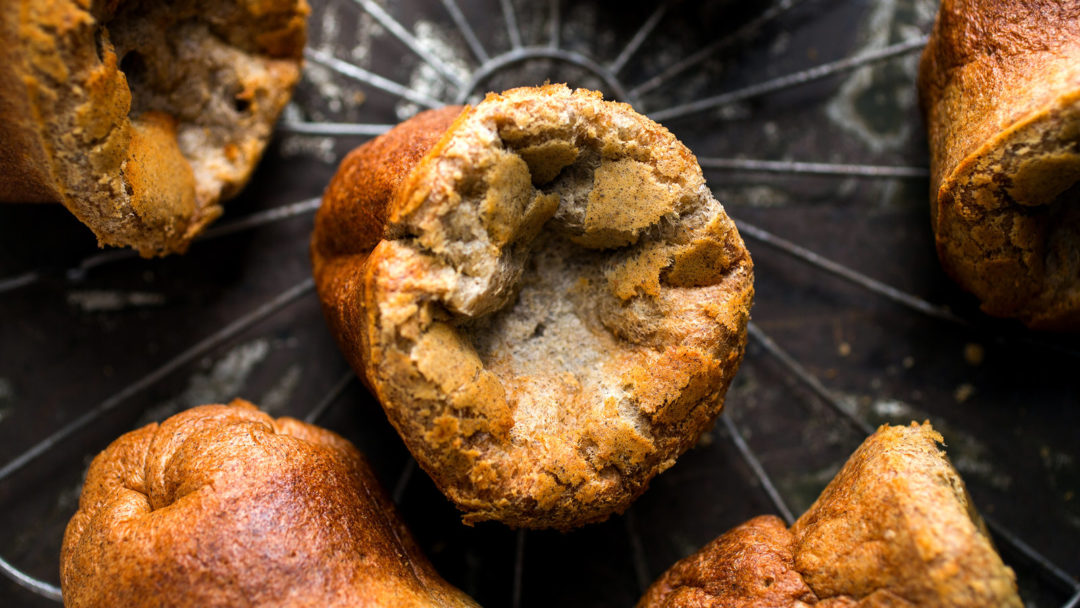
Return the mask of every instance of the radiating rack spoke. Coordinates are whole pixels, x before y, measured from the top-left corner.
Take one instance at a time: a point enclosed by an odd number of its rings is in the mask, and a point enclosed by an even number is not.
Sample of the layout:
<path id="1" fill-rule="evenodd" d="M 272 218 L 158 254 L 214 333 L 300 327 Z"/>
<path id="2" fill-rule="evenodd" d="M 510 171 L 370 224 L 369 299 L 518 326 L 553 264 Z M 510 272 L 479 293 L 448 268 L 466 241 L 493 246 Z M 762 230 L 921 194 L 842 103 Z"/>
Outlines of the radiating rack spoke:
<path id="1" fill-rule="evenodd" d="M 959 326 L 971 329 L 976 327 L 974 323 L 956 315 L 945 307 L 933 304 L 864 275 L 762 229 L 739 220 L 734 220 L 741 234 L 830 273 L 929 317 L 950 322 Z M 1031 337 L 1025 334 L 995 334 L 994 341 L 1018 343 L 1054 351 L 1072 357 L 1080 358 L 1080 349 Z"/>
<path id="2" fill-rule="evenodd" d="M 522 598 L 524 559 L 526 536 L 526 530 L 523 528 L 517 530 L 516 538 L 512 590 L 512 597 L 511 604 L 512 608 L 521 608 Z"/>
<path id="3" fill-rule="evenodd" d="M 45 277 L 41 271 L 29 271 L 24 273 L 0 280 L 0 294 L 18 289 L 36 283 Z"/>
<path id="4" fill-rule="evenodd" d="M 924 179 L 929 176 L 929 170 L 921 167 L 868 165 L 857 164 L 804 162 L 796 161 L 777 161 L 735 158 L 713 158 L 703 157 L 698 159 L 700 166 L 707 169 L 730 170 L 790 174 L 877 178 L 899 178 Z"/>
<path id="5" fill-rule="evenodd" d="M 252 213 L 242 218 L 221 224 L 208 229 L 197 238 L 198 241 L 205 241 L 236 233 L 283 220 L 314 212 L 318 209 L 321 203 L 321 197 L 315 197 L 305 200 Z"/>
<path id="6" fill-rule="evenodd" d="M 549 20 L 549 48 L 558 48 L 560 45 L 561 23 L 561 0 L 550 0 L 549 11 L 550 11 Z"/>
<path id="7" fill-rule="evenodd" d="M 67 279 L 71 281 L 78 281 L 85 278 L 86 273 L 94 269 L 114 263 L 127 260 L 137 259 L 140 257 L 135 249 L 125 248 L 123 249 L 115 249 L 97 253 L 89 256 L 81 261 L 77 266 L 67 269 L 64 274 Z"/>
<path id="8" fill-rule="evenodd" d="M 758 32 L 763 26 L 794 6 L 801 0 L 782 0 L 754 19 L 748 22 L 731 34 L 720 39 L 668 67 L 659 74 L 632 88 L 629 92 L 632 97 L 636 98 L 662 85 L 675 76 L 711 57 L 728 46 L 746 40 Z"/>
<path id="9" fill-rule="evenodd" d="M 788 372 L 800 381 L 856 429 L 868 436 L 874 431 L 873 427 L 858 418 L 853 411 L 828 390 L 820 381 L 780 347 L 754 323 L 750 322 L 747 327 L 749 335 L 761 345 L 769 355 L 776 359 Z"/>
<path id="10" fill-rule="evenodd" d="M 45 582 L 32 577 L 19 570 L 2 558 L 0 558 L 0 573 L 20 586 L 40 596 L 59 602 L 62 600 L 61 590 L 57 587 Z"/>
<path id="11" fill-rule="evenodd" d="M 344 76 L 364 83 L 389 93 L 429 108 L 437 108 L 446 104 L 442 101 L 423 94 L 355 65 L 337 58 L 322 51 L 310 48 L 305 48 L 305 57 Z"/>
<path id="12" fill-rule="evenodd" d="M 442 0 L 444 6 L 462 35 L 470 49 L 478 60 L 482 63 L 488 61 L 490 57 L 468 22 L 455 0 Z"/>
<path id="13" fill-rule="evenodd" d="M 251 229 L 271 223 L 313 212 L 319 207 L 321 199 L 317 197 L 253 213 L 242 218 L 220 224 L 205 231 L 195 238 L 195 242 L 201 242 Z M 137 252 L 130 249 L 117 249 L 92 255 L 82 260 L 79 264 L 64 271 L 64 275 L 72 280 L 80 280 L 91 270 L 111 263 L 139 258 Z M 9 279 L 0 280 L 0 294 L 38 282 L 48 276 L 44 270 L 34 270 Z"/>
<path id="14" fill-rule="evenodd" d="M 754 339 L 791 374 L 830 406 L 854 427 L 867 436 L 874 432 L 874 428 L 861 419 L 852 408 L 844 406 L 817 378 L 798 363 L 755 324 L 750 322 L 747 329 L 750 336 Z M 1051 578 L 1058 586 L 1070 592 L 1080 591 L 1080 583 L 1075 579 L 1004 526 L 991 518 L 984 516 L 986 523 L 999 539 L 1005 542 L 1011 549 L 1039 566 L 1044 574 Z"/>
<path id="15" fill-rule="evenodd" d="M 741 235 L 748 237 L 781 251 L 846 280 L 928 316 L 944 320 L 964 326 L 971 326 L 969 322 L 941 306 L 935 305 L 869 277 L 755 226 L 740 220 L 734 220 Z"/>
<path id="16" fill-rule="evenodd" d="M 334 384 L 324 398 L 305 416 L 304 421 L 310 424 L 314 424 L 328 409 L 343 393 L 356 377 L 352 370 L 347 370 Z"/>
<path id="17" fill-rule="evenodd" d="M 281 133 L 303 135 L 340 137 L 357 136 L 378 136 L 390 130 L 394 126 L 387 124 L 367 124 L 324 122 L 282 121 L 277 126 L 276 130 Z"/>
<path id="18" fill-rule="evenodd" d="M 392 500 L 395 504 L 400 505 L 403 499 L 406 490 L 417 468 L 417 464 L 414 458 L 410 456 L 401 471 L 392 491 Z"/>
<path id="19" fill-rule="evenodd" d="M 1080 588 L 1079 586 L 1076 592 L 1067 602 L 1062 608 L 1076 608 L 1080 607 Z"/>
<path id="20" fill-rule="evenodd" d="M 743 459 L 750 468 L 775 507 L 789 527 L 795 523 L 795 517 L 779 492 L 775 484 L 767 473 L 757 457 L 752 451 L 734 422 L 726 413 L 721 418 L 732 440 Z"/>
<path id="21" fill-rule="evenodd" d="M 449 65 L 433 54 L 398 22 L 373 0 L 353 0 L 393 35 L 408 47 L 418 56 L 454 85 L 461 89 L 465 84 Z"/>
<path id="22" fill-rule="evenodd" d="M 4 480 L 73 434 L 110 411 L 131 397 L 153 385 L 186 364 L 196 359 L 213 348 L 225 342 L 256 323 L 314 290 L 314 280 L 308 278 L 187 349 L 100 403 L 77 418 L 66 424 L 0 468 L 0 481 Z"/>
<path id="23" fill-rule="evenodd" d="M 1066 572 L 1025 542 L 999 522 L 986 514 L 981 514 L 983 519 L 987 526 L 999 539 L 1003 539 L 1013 549 L 1041 568 L 1044 574 L 1048 576 L 1051 581 L 1062 590 L 1069 593 L 1080 592 L 1080 582 Z"/>
<path id="24" fill-rule="evenodd" d="M 513 49 L 518 49 L 522 48 L 523 44 L 519 27 L 517 21 L 516 11 L 511 0 L 500 0 L 500 1 L 508 35 Z"/>
<path id="25" fill-rule="evenodd" d="M 618 74 L 655 28 L 670 7 L 670 0 L 660 4 L 646 20 L 640 28 L 631 39 L 627 45 L 617 57 L 608 67 L 613 74 Z"/>
<path id="26" fill-rule="evenodd" d="M 637 526 L 632 505 L 623 515 L 623 519 L 631 549 L 631 554 L 635 579 L 638 585 L 638 591 L 642 594 L 646 591 L 651 582 L 644 544 Z"/>
<path id="27" fill-rule="evenodd" d="M 856 69 L 863 66 L 893 58 L 916 51 L 925 46 L 927 39 L 925 36 L 860 55 L 824 64 L 802 71 L 786 75 L 730 92 L 650 113 L 648 117 L 660 122 L 728 105 L 763 95 L 812 82 L 833 75 Z"/>

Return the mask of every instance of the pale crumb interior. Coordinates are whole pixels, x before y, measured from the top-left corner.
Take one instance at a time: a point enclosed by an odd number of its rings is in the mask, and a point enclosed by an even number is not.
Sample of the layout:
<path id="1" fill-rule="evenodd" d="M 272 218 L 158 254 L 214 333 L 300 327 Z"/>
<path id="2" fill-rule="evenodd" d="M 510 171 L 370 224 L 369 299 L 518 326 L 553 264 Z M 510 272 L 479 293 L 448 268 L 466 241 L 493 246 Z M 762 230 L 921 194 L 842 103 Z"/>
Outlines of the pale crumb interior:
<path id="1" fill-rule="evenodd" d="M 523 442 L 554 434 L 588 452 L 596 448 L 582 433 L 589 422 L 618 414 L 645 439 L 652 435 L 624 377 L 633 366 L 648 366 L 672 343 L 710 350 L 718 340 L 715 321 L 677 319 L 662 292 L 675 292 L 704 308 L 711 294 L 692 288 L 717 284 L 726 276 L 732 244 L 728 234 L 718 228 L 724 211 L 704 185 L 699 172 L 666 177 L 628 142 L 623 150 L 585 128 L 569 129 L 559 123 L 525 137 L 476 119 L 468 136 L 455 138 L 443 153 L 431 182 L 450 186 L 451 197 L 431 196 L 394 231 L 423 255 L 433 255 L 457 271 L 449 293 L 431 296 L 440 303 L 432 316 L 454 325 L 482 363 L 502 383 L 515 415 L 514 438 Z M 675 282 L 668 279 L 681 261 L 684 267 Z M 681 321 L 689 327 L 672 330 Z"/>
<path id="2" fill-rule="evenodd" d="M 297 69 L 259 53 L 246 30 L 260 27 L 233 2 L 210 3 L 194 0 L 171 2 L 123 2 L 110 20 L 102 24 L 98 34 L 99 54 L 111 46 L 117 55 L 119 68 L 125 75 L 132 97 L 130 116 L 137 126 L 145 112 L 163 113 L 174 118 L 179 149 L 192 167 L 196 186 L 196 201 L 203 202 L 233 195 L 252 167 L 296 76 Z"/>
<path id="3" fill-rule="evenodd" d="M 1018 131 L 976 165 L 971 184 L 992 184 L 989 196 L 979 196 L 978 190 L 973 188 L 964 193 L 966 204 L 973 208 L 986 207 L 980 213 L 992 217 L 1014 215 L 998 223 L 1006 233 L 1007 240 L 1000 244 L 989 242 L 983 236 L 980 241 L 984 249 L 1005 246 L 1032 249 L 1030 274 L 1037 292 L 1035 307 L 1053 307 L 1055 302 L 1080 302 L 1080 101 L 1058 109 Z M 1014 233 L 1022 234 L 1026 231 L 1036 232 L 1035 238 L 1018 241 Z M 973 226 L 969 230 L 979 238 L 982 233 Z"/>

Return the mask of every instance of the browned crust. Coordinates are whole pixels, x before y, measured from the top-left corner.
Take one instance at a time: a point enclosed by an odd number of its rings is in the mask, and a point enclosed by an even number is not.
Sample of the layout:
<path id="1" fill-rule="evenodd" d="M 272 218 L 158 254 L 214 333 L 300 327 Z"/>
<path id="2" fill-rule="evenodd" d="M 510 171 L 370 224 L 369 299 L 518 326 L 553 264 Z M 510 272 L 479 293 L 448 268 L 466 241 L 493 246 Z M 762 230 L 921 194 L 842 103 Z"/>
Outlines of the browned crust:
<path id="1" fill-rule="evenodd" d="M 1013 572 L 999 558 L 960 478 L 938 446 L 943 440 L 928 424 L 907 426 L 882 426 L 859 447 L 809 510 L 788 531 L 775 517 L 759 517 L 723 535 L 693 555 L 677 563 L 651 586 L 638 608 L 669 606 L 703 607 L 862 608 L 889 606 L 900 608 L 1021 608 Z"/>
<path id="2" fill-rule="evenodd" d="M 919 75 L 921 103 L 926 117 L 931 154 L 931 203 L 938 252 L 944 268 L 962 287 L 976 295 L 989 315 L 1018 318 L 1035 329 L 1080 329 L 1080 263 L 1074 259 L 1080 247 L 1080 220 L 1076 211 L 1078 194 L 1064 195 L 1067 200 L 1052 203 L 1080 178 L 1080 3 L 1037 0 L 1006 2 L 999 0 L 944 0 L 922 60 Z"/>
<path id="3" fill-rule="evenodd" d="M 67 527 L 61 555 L 61 579 L 66 607 L 142 606 L 211 607 L 260 606 L 411 606 L 475 606 L 474 602 L 442 580 L 421 553 L 362 456 L 350 443 L 333 433 L 289 418 L 274 419 L 239 399 L 231 405 L 202 405 L 120 437 L 94 459 L 88 472 L 78 511 Z"/>
<path id="4" fill-rule="evenodd" d="M 32 117 L 32 108 L 21 76 L 25 59 L 20 44 L 4 44 L 4 49 L 0 51 L 0 118 L 0 176 L 0 202 L 55 202 L 61 199 L 54 185 L 55 179 L 50 172 L 50 165 L 36 125 L 26 117 Z M 0 13 L 0 41 L 17 40 L 20 34 L 17 21 Z"/>
<path id="5" fill-rule="evenodd" d="M 368 255 L 384 236 L 389 206 L 397 189 L 423 157 L 431 150 L 463 110 L 463 106 L 450 106 L 423 112 L 388 132 L 351 151 L 342 162 L 324 194 L 322 209 L 316 217 L 316 226 L 312 249 L 318 274 L 321 263 L 331 257 L 353 255 Z"/>
<path id="6" fill-rule="evenodd" d="M 342 162 L 324 193 L 322 205 L 316 217 L 311 249 L 314 273 L 325 317 L 350 364 L 357 370 L 365 369 L 364 353 L 371 351 L 367 332 L 375 307 L 357 305 L 368 300 L 368 270 L 372 265 L 366 263 L 368 256 L 385 235 L 389 204 L 399 186 L 419 162 L 439 140 L 463 109 L 458 105 L 424 112 L 350 152 Z M 360 373 L 360 378 L 369 384 L 368 375 Z"/>
<path id="7" fill-rule="evenodd" d="M 794 524 L 796 567 L 821 599 L 843 595 L 862 598 L 885 589 L 917 606 L 961 608 L 987 606 L 1020 606 L 1012 571 L 1002 563 L 959 475 L 939 447 L 943 440 L 928 424 L 913 424 L 909 427 L 883 426 L 857 449 L 812 507 Z"/>
<path id="8" fill-rule="evenodd" d="M 471 117 L 506 111 L 494 120 L 515 137 L 533 138 L 527 118 L 570 104 L 602 125 L 621 119 L 642 133 L 629 154 L 664 159 L 657 170 L 704 185 L 694 157 L 667 130 L 630 111 L 628 106 L 601 101 L 598 94 L 553 85 L 492 95 L 477 109 L 452 108 L 423 114 L 351 153 L 329 186 L 317 218 L 312 253 L 316 281 L 326 317 L 347 358 L 383 404 L 389 418 L 419 462 L 445 494 L 466 512 L 465 522 L 495 519 L 517 526 L 566 528 L 605 519 L 644 491 L 650 478 L 671 465 L 718 413 L 745 346 L 745 329 L 752 293 L 752 264 L 731 222 L 723 213 L 709 225 L 711 242 L 683 246 L 673 265 L 665 253 L 654 262 L 646 254 L 609 278 L 613 285 L 625 283 L 626 296 L 592 304 L 617 310 L 638 298 L 665 312 L 665 322 L 645 332 L 627 317 L 620 339 L 648 342 L 635 354 L 611 355 L 602 368 L 631 394 L 642 428 L 621 418 L 615 403 L 571 405 L 576 379 L 560 375 L 568 401 L 557 414 L 557 424 L 574 431 L 565 435 L 520 430 L 514 404 L 529 400 L 532 377 L 518 376 L 521 382 L 504 384 L 482 362 L 457 330 L 411 304 L 425 289 L 437 293 L 441 261 L 416 254 L 398 238 L 436 201 L 455 198 L 438 166 L 445 158 L 482 157 L 481 150 L 466 151 L 456 135 L 476 127 Z M 387 332 L 396 330 L 410 345 L 402 348 Z M 699 344 L 707 336 L 720 336 L 706 346 Z M 604 406 L 612 410 L 604 415 L 591 414 Z M 719 283 L 714 276 L 731 269 Z"/>
<path id="9" fill-rule="evenodd" d="M 653 583 L 637 605 L 641 608 L 794 608 L 805 606 L 817 600 L 794 567 L 793 550 L 794 539 L 782 520 L 774 516 L 759 516 L 736 527 L 717 538 L 697 552 L 675 564 Z"/>
<path id="10" fill-rule="evenodd" d="M 220 201 L 235 195 L 247 180 L 266 143 L 272 125 L 298 79 L 309 9 L 305 0 L 238 0 L 206 6 L 140 4 L 100 0 L 23 0 L 5 3 L 0 12 L 0 185 L 0 202 L 60 202 L 95 232 L 100 244 L 133 247 L 146 257 L 184 251 L 195 235 L 221 214 Z M 171 34 L 181 24 L 206 18 L 207 38 L 259 58 L 261 72 L 246 75 L 240 91 L 227 92 L 247 104 L 254 119 L 243 135 L 217 145 L 217 136 L 197 134 L 225 126 L 198 123 L 198 110 L 190 116 L 174 115 L 157 100 L 139 108 L 130 94 L 134 86 L 120 68 L 117 52 L 131 9 L 149 24 Z M 124 44 L 163 46 L 156 33 L 131 33 Z M 185 70 L 173 61 L 171 66 L 149 65 L 154 78 L 167 82 L 178 80 L 164 72 Z M 176 126 L 194 121 L 196 128 L 179 133 Z"/>

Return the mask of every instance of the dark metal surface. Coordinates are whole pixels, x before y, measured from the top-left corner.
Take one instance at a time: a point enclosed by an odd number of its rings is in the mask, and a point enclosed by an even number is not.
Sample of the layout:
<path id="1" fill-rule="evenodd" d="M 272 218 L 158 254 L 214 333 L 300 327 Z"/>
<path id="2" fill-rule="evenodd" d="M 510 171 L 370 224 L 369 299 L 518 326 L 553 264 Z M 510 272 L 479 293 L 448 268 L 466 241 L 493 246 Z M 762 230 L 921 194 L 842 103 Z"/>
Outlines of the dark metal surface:
<path id="1" fill-rule="evenodd" d="M 70 434 L 0 481 L 0 556 L 33 577 L 56 585 L 60 540 L 90 458 L 122 432 L 193 405 L 243 396 L 280 415 L 306 416 L 321 408 L 319 423 L 343 434 L 363 449 L 440 573 L 488 606 L 629 606 L 658 573 L 731 526 L 760 513 L 778 512 L 770 493 L 799 515 L 863 438 L 859 425 L 930 419 L 941 432 L 978 505 L 1006 534 L 997 536 L 1004 558 L 1017 569 L 1028 606 L 1062 606 L 1076 593 L 1007 542 L 1009 533 L 1049 559 L 1069 577 L 1080 575 L 1080 386 L 1076 337 L 1035 336 L 1011 323 L 988 320 L 943 276 L 934 256 L 927 215 L 926 152 L 913 87 L 915 52 L 860 68 L 734 100 L 732 104 L 670 115 L 665 123 L 703 159 L 710 184 L 734 217 L 931 307 L 925 311 L 747 234 L 757 271 L 756 327 L 768 341 L 754 340 L 728 398 L 728 415 L 622 516 L 573 532 L 516 532 L 494 523 L 468 528 L 415 464 L 360 383 L 351 381 L 309 289 L 310 203 L 289 219 L 233 228 L 196 243 L 186 255 L 157 260 L 100 254 L 87 230 L 56 206 L 0 206 L 0 468 L 102 403 L 108 413 Z M 644 112 L 659 113 L 914 40 L 927 33 L 936 5 L 928 0 L 813 0 L 767 3 L 561 2 L 513 2 L 513 19 L 505 18 L 503 1 L 406 0 L 381 6 L 440 67 L 435 68 L 354 0 L 314 0 L 312 51 L 356 65 L 428 98 L 452 101 L 489 89 L 559 80 L 625 94 Z M 343 153 L 366 138 L 303 134 L 298 126 L 278 135 L 245 193 L 229 204 L 220 226 L 319 195 Z M 419 106 L 312 62 L 285 122 L 331 133 L 335 123 L 361 123 L 372 134 L 417 110 Z M 0 585 L 0 605 L 55 606 L 5 579 Z M 671 67 L 707 47 L 710 58 L 676 74 Z M 536 45 L 549 49 L 534 59 L 513 55 Z M 562 60 L 552 48 L 592 62 Z M 775 160 L 815 163 L 811 170 Z M 674 74 L 657 87 L 651 77 Z"/>

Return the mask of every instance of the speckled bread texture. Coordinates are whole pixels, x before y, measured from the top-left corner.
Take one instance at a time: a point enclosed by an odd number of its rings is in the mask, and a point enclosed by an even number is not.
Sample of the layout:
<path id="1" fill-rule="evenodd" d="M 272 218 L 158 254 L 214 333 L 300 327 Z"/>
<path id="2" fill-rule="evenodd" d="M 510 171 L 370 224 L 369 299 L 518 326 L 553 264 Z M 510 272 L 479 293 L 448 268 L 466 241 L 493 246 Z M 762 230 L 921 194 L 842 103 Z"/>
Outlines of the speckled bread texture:
<path id="1" fill-rule="evenodd" d="M 746 522 L 715 539 L 694 554 L 678 562 L 653 583 L 639 602 L 638 607 L 697 608 L 715 607 L 732 608 L 800 608 L 814 604 L 817 598 L 794 568 L 793 549 L 794 539 L 782 520 L 774 516 L 760 516 Z"/>
<path id="2" fill-rule="evenodd" d="M 945 269 L 960 285 L 977 296 L 988 315 L 1017 318 L 1036 329 L 1080 330 L 1080 129 L 1080 3 L 1076 0 L 944 0 L 920 66 L 919 86 L 931 150 L 932 206 L 938 253 Z"/>
<path id="3" fill-rule="evenodd" d="M 942 437 L 927 424 L 906 426 L 882 426 L 859 447 L 809 510 L 788 530 L 776 516 L 760 516 L 722 535 L 695 554 L 675 564 L 653 584 L 639 603 L 639 608 L 804 608 L 812 605 L 821 608 L 1022 608 L 1012 570 L 1002 564 L 959 476 L 939 447 Z"/>
<path id="4" fill-rule="evenodd" d="M 236 194 L 248 179 L 299 76 L 309 8 L 304 0 L 184 0 L 165 2 L 127 0 L 13 0 L 0 8 L 0 202 L 61 202 L 96 234 L 100 244 L 133 247 L 145 256 L 183 251 L 197 233 L 222 213 L 220 201 Z"/>
<path id="5" fill-rule="evenodd" d="M 567 528 L 602 520 L 626 507 L 708 427 L 722 408 L 723 396 L 742 357 L 752 291 L 752 263 L 732 222 L 706 187 L 695 157 L 663 127 L 593 92 L 552 85 L 492 94 L 474 108 L 449 108 L 422 114 L 348 155 L 329 187 L 318 215 L 312 249 L 316 280 L 326 316 L 345 354 L 379 400 L 416 459 L 469 521 L 498 520 L 513 526 Z"/>
<path id="6" fill-rule="evenodd" d="M 272 418 L 239 399 L 231 405 L 200 406 L 122 436 L 96 457 L 89 468 L 78 511 L 67 527 L 61 554 L 61 581 L 65 606 L 94 608 L 185 607 L 465 607 L 477 604 L 441 579 L 417 547 L 359 451 L 334 433 L 288 418 Z"/>

